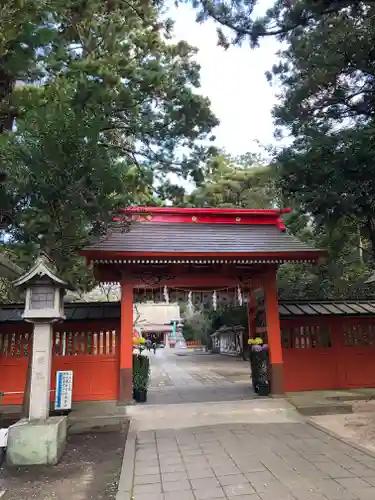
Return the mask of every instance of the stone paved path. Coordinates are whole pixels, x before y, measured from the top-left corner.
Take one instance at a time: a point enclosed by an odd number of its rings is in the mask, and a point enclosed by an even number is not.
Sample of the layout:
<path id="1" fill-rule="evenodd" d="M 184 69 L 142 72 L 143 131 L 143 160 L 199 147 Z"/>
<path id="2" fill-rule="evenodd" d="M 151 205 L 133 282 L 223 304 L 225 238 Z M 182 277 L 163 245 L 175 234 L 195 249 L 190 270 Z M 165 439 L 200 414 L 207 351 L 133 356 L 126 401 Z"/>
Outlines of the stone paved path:
<path id="1" fill-rule="evenodd" d="M 375 459 L 307 424 L 284 399 L 259 399 L 250 393 L 246 376 L 247 366 L 223 358 L 197 357 L 176 360 L 168 353 L 152 359 L 153 386 L 151 392 L 157 404 L 128 406 L 128 414 L 132 420 L 132 428 L 137 435 L 132 500 L 212 500 L 216 499 L 239 500 L 375 500 Z M 212 402 L 209 395 L 216 390 L 217 396 L 225 398 L 225 391 L 230 393 L 229 398 Z M 169 378 L 169 389 L 158 386 L 162 377 Z M 200 402 L 192 402 L 194 391 L 200 391 Z M 240 393 L 248 397 L 235 397 L 235 387 L 240 387 Z M 119 500 L 128 500 L 129 496 L 118 493 Z M 172 404 L 172 394 L 179 404 Z"/>
<path id="2" fill-rule="evenodd" d="M 250 378 L 249 363 L 242 360 L 215 355 L 198 355 L 177 356 L 173 350 L 160 350 L 156 354 L 150 353 L 152 376 L 148 399 L 148 404 L 170 404 L 244 400 L 253 398 L 254 394 L 250 384 Z"/>
<path id="3" fill-rule="evenodd" d="M 327 435 L 304 423 L 297 423 L 241 425 L 240 424 L 202 427 L 177 430 L 146 431 L 138 434 L 133 496 L 134 500 L 209 500 L 213 499 L 264 500 L 375 500 L 375 459 Z"/>

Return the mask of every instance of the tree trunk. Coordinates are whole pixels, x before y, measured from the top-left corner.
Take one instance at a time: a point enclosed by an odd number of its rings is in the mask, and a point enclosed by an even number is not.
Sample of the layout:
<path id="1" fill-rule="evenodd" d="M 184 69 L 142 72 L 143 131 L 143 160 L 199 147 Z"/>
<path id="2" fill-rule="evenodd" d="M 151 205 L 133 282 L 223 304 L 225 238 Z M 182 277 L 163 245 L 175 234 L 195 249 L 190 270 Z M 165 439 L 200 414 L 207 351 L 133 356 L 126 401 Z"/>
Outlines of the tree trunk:
<path id="1" fill-rule="evenodd" d="M 12 109 L 11 103 L 11 99 L 12 95 L 15 85 L 15 80 L 12 75 L 5 71 L 0 69 L 0 134 L 12 131 L 15 117 L 14 109 Z"/>
<path id="2" fill-rule="evenodd" d="M 368 236 L 371 243 L 371 254 L 374 261 L 375 261 L 375 219 L 371 218 L 368 218 L 366 224 L 368 232 Z"/>

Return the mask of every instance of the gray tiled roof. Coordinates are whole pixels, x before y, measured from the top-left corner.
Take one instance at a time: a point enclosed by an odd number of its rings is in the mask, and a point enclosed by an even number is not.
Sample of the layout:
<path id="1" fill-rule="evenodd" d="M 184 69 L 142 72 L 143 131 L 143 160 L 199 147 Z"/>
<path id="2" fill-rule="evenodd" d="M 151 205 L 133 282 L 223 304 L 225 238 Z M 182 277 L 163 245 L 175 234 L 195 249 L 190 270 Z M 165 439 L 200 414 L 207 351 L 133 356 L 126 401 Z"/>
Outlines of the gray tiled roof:
<path id="1" fill-rule="evenodd" d="M 68 303 L 64 305 L 64 310 L 67 321 L 72 321 L 108 319 L 120 319 L 121 314 L 120 305 L 118 302 L 109 303 L 97 302 L 95 303 Z M 0 323 L 5 322 L 18 322 L 23 321 L 22 316 L 24 309 L 24 304 L 7 304 L 5 305 L 0 305 Z"/>
<path id="2" fill-rule="evenodd" d="M 249 225 L 215 224 L 160 223 L 133 223 L 128 233 L 112 232 L 102 240 L 85 248 L 84 251 L 133 252 L 186 253 L 184 252 L 209 253 L 217 252 L 228 253 L 283 252 L 287 253 L 300 252 L 316 252 L 318 249 L 310 248 L 293 236 L 272 225 Z"/>
<path id="3" fill-rule="evenodd" d="M 300 301 L 302 302 L 282 301 L 279 302 L 279 312 L 281 317 L 312 316 L 328 316 L 369 315 L 375 315 L 375 300 L 371 301 L 362 301 L 349 300 L 345 301 Z"/>
<path id="4" fill-rule="evenodd" d="M 351 300 L 323 301 L 279 301 L 279 310 L 280 318 L 285 319 L 293 317 L 312 316 L 316 317 L 321 316 L 375 316 L 375 299 L 367 301 L 362 300 L 358 301 Z M 107 320 L 120 320 L 121 311 L 119 302 L 96 302 L 94 303 L 69 303 L 65 304 L 65 312 L 67 321 Z M 22 315 L 24 308 L 24 304 L 11 304 L 7 305 L 0 305 L 0 323 L 11 322 L 23 322 Z"/>

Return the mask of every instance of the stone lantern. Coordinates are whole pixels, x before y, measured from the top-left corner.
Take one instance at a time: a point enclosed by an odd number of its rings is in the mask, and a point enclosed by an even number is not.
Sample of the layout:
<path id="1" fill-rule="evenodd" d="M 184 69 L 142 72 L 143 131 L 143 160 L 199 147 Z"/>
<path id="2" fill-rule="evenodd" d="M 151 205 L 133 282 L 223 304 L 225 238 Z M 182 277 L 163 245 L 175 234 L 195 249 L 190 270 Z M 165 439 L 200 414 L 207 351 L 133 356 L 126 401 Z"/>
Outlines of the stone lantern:
<path id="1" fill-rule="evenodd" d="M 59 460 L 65 448 L 67 425 L 66 417 L 49 417 L 50 401 L 50 387 L 52 358 L 53 324 L 58 321 L 65 319 L 63 298 L 66 288 L 71 288 L 67 283 L 59 278 L 55 273 L 53 263 L 46 254 L 41 253 L 30 270 L 13 282 L 14 286 L 26 291 L 25 309 L 23 315 L 24 320 L 34 324 L 33 333 L 29 413 L 28 418 L 23 419 L 9 428 L 7 455 L 7 461 L 11 465 L 54 464 Z"/>
<path id="2" fill-rule="evenodd" d="M 53 263 L 46 254 L 41 253 L 34 265 L 29 271 L 13 282 L 13 285 L 26 290 L 25 307 L 23 317 L 27 322 L 36 323 L 53 323 L 65 319 L 64 312 L 64 304 L 63 299 L 66 288 L 70 288 L 68 284 L 56 276 L 53 269 Z"/>

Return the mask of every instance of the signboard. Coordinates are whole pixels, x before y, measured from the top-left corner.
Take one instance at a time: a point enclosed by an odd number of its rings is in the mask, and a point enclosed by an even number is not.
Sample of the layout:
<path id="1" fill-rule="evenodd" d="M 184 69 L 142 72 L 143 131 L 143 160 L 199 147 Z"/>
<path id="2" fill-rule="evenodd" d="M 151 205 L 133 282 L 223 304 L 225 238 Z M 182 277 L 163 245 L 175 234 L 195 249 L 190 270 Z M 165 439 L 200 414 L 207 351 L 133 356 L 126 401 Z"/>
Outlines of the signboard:
<path id="1" fill-rule="evenodd" d="M 0 431 L 0 448 L 7 447 L 8 431 L 10 429 L 6 428 L 1 428 Z"/>
<path id="2" fill-rule="evenodd" d="M 72 395 L 73 375 L 73 371 L 57 371 L 56 376 L 55 406 L 55 410 L 70 410 L 72 406 Z"/>

